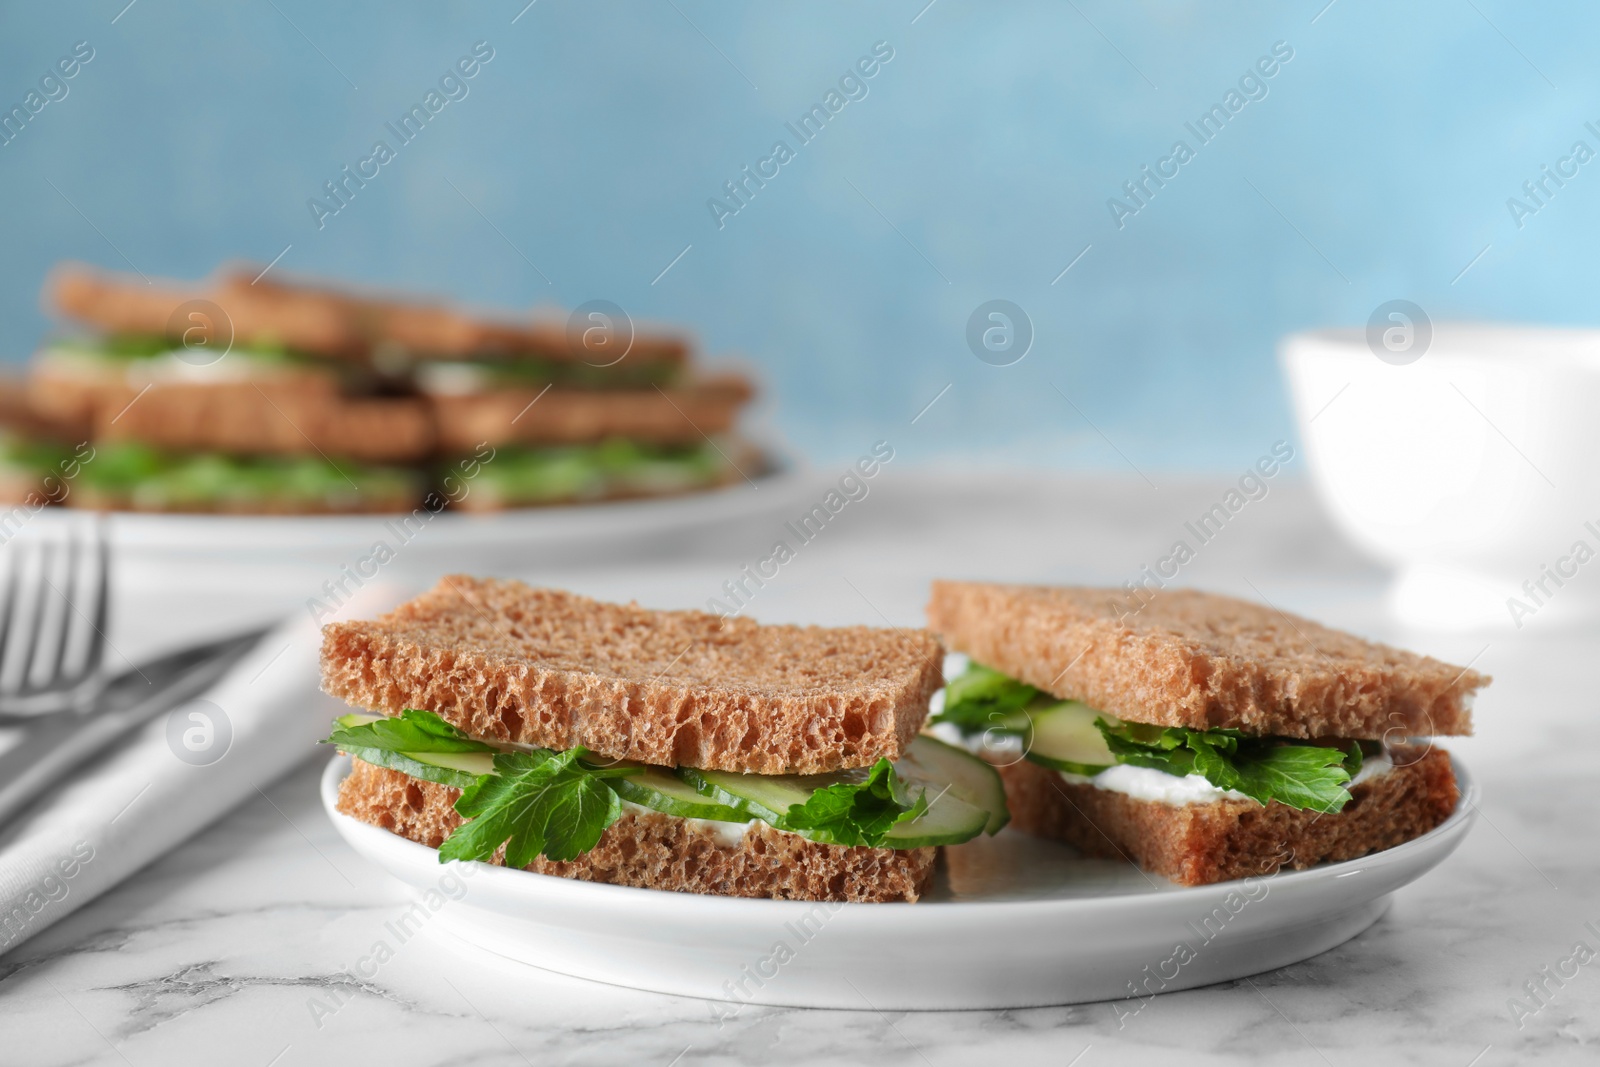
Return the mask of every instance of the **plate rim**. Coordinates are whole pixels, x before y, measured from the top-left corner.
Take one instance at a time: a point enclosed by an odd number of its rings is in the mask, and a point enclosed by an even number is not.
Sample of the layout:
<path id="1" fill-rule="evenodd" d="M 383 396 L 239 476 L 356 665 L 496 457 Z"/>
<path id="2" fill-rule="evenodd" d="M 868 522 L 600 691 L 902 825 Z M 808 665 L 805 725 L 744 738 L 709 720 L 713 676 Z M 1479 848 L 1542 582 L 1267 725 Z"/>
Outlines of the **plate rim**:
<path id="1" fill-rule="evenodd" d="M 252 541 L 270 541 L 293 549 L 322 547 L 329 538 L 363 538 L 384 524 L 402 522 L 423 513 L 435 540 L 492 540 L 510 537 L 565 538 L 599 523 L 628 527 L 655 522 L 680 524 L 722 515 L 725 511 L 757 509 L 774 494 L 784 499 L 811 485 L 818 472 L 805 462 L 786 456 L 776 468 L 753 478 L 691 492 L 543 506 L 527 506 L 480 512 L 445 508 L 431 512 L 422 504 L 400 511 L 319 514 L 247 514 L 129 511 L 53 507 L 41 509 L 32 522 L 62 526 L 102 519 L 113 542 L 146 551 L 183 551 L 198 546 L 210 549 L 221 539 L 243 536 Z"/>
<path id="2" fill-rule="evenodd" d="M 1224 896 L 1245 880 L 1235 879 L 1197 886 L 1177 886 L 1159 891 L 1030 900 L 927 901 L 899 907 L 890 904 L 766 899 L 677 892 L 578 880 L 474 861 L 473 879 L 487 876 L 494 885 L 509 885 L 515 892 L 519 875 L 540 877 L 537 892 L 555 894 L 562 902 L 623 904 L 632 900 L 640 908 L 670 910 L 670 916 L 691 919 L 708 910 L 724 913 L 731 907 L 751 916 L 779 912 L 808 912 L 823 905 L 860 914 L 881 915 L 890 923 L 937 921 L 937 916 L 968 915 L 976 910 L 1018 913 L 1035 920 L 1085 918 L 1081 913 L 1103 914 L 1107 909 L 1124 911 L 1163 905 L 1178 906 Z M 1433 829 L 1399 845 L 1358 858 L 1265 876 L 1277 891 L 1291 893 L 1372 869 L 1402 866 L 1439 846 L 1446 851 L 1416 877 L 1442 862 L 1457 847 L 1474 822 L 1481 789 L 1454 753 L 1449 754 L 1460 792 L 1454 812 Z M 318 785 L 324 810 L 348 844 L 350 832 L 380 834 L 403 853 L 437 855 L 437 851 L 339 812 L 336 807 L 337 789 L 351 766 L 351 757 L 338 752 L 323 769 Z M 377 864 L 393 877 L 398 877 L 387 865 Z M 463 860 L 436 864 L 443 869 Z"/>

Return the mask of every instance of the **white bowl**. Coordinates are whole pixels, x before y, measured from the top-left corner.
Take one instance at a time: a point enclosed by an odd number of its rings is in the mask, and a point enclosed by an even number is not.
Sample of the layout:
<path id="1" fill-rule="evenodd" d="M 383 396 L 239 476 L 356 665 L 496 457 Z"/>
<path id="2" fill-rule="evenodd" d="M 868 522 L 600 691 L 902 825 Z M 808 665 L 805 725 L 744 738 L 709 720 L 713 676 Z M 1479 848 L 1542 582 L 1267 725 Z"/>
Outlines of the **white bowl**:
<path id="1" fill-rule="evenodd" d="M 1341 529 L 1361 548 L 1399 570 L 1390 603 L 1403 622 L 1452 628 L 1520 628 L 1600 618 L 1600 561 L 1590 563 L 1578 543 L 1600 553 L 1600 331 L 1445 323 L 1435 325 L 1425 352 L 1402 364 L 1380 358 L 1362 330 L 1324 330 L 1291 335 L 1280 349 L 1315 487 Z"/>

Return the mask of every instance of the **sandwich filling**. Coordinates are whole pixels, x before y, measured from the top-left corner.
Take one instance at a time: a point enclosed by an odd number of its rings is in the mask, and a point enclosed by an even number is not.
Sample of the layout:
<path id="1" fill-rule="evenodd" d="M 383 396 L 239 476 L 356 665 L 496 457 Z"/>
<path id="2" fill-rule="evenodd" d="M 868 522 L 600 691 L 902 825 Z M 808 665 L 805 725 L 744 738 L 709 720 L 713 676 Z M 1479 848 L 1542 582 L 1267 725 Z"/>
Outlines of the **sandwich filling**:
<path id="1" fill-rule="evenodd" d="M 615 438 L 596 443 L 547 446 L 499 446 L 492 463 L 484 465 L 474 488 L 496 506 L 530 505 L 673 493 L 714 486 L 738 475 L 716 445 L 709 440 L 691 446 L 663 446 Z"/>
<path id="2" fill-rule="evenodd" d="M 352 372 L 358 365 L 321 358 L 261 337 L 241 338 L 227 347 L 226 356 L 200 366 L 185 357 L 195 352 L 214 354 L 221 351 L 206 338 L 197 345 L 176 337 L 127 333 L 102 336 L 63 336 L 41 352 L 40 359 L 59 375 L 100 378 L 121 377 L 131 384 L 165 380 L 244 381 L 269 378 L 292 369 L 314 368 L 331 374 Z M 684 374 L 675 360 L 637 359 L 602 366 L 578 360 L 554 359 L 533 354 L 491 355 L 476 358 L 446 358 L 408 357 L 400 361 L 378 359 L 378 368 L 393 377 L 410 380 L 421 392 L 439 395 L 468 395 L 507 389 L 552 386 L 591 390 L 642 389 L 677 384 Z"/>
<path id="3" fill-rule="evenodd" d="M 114 365 L 133 366 L 148 360 L 164 359 L 192 348 L 205 348 L 205 345 L 191 345 L 182 338 L 152 335 L 123 333 L 100 336 L 66 336 L 58 338 L 45 353 L 48 357 L 66 362 L 78 359 L 83 365 L 108 366 Z M 229 346 L 229 354 L 265 364 L 314 363 L 314 359 L 288 347 L 263 340 Z"/>
<path id="4" fill-rule="evenodd" d="M 675 362 L 658 360 L 635 360 L 603 366 L 576 360 L 558 360 L 524 355 L 514 358 L 423 359 L 416 363 L 413 372 L 417 387 L 425 393 L 446 396 L 470 395 L 512 388 L 540 388 L 550 386 L 586 389 L 645 389 L 676 384 L 682 377 L 681 369 Z"/>
<path id="5" fill-rule="evenodd" d="M 1003 787 L 994 769 L 970 754 L 926 736 L 917 738 L 897 762 L 881 759 L 871 767 L 817 775 L 768 775 L 657 766 L 599 756 L 580 746 L 562 751 L 524 746 L 498 745 L 470 737 L 431 712 L 409 708 L 396 717 L 356 713 L 340 717 L 326 741 L 356 759 L 461 791 L 453 807 L 466 820 L 439 847 L 440 860 L 491 860 L 503 847 L 506 865 L 525 868 L 541 855 L 551 860 L 571 860 L 595 848 L 605 831 L 627 812 L 659 814 L 703 824 L 726 847 L 736 847 L 757 823 L 827 844 L 899 850 L 954 843 L 999 830 L 1007 820 Z"/>
<path id="6" fill-rule="evenodd" d="M 1382 742 L 1363 740 L 1310 740 L 1248 735 L 1236 729 L 1195 730 L 1123 721 L 1076 701 L 1064 701 L 989 668 L 972 664 L 946 685 L 944 707 L 932 721 L 952 725 L 972 744 L 1015 754 L 1061 773 L 1065 780 L 1168 804 L 1208 803 L 1228 799 L 1283 803 L 1290 807 L 1331 813 L 1340 811 L 1350 799 L 1350 787 L 1388 772 L 1393 766 Z"/>
<path id="7" fill-rule="evenodd" d="M 243 457 L 211 452 L 178 453 L 159 451 L 136 442 L 98 444 L 94 462 L 83 465 L 80 488 L 92 499 L 83 502 L 92 506 L 110 505 L 152 510 L 206 510 L 265 509 L 343 510 L 375 505 L 402 506 L 418 493 L 418 477 L 408 470 L 314 456 L 271 456 Z M 34 463 L 45 451 L 36 446 L 28 455 Z"/>
<path id="8" fill-rule="evenodd" d="M 38 365 L 52 377 L 78 380 L 87 384 L 118 383 L 136 388 L 151 384 L 194 382 L 206 384 L 269 382 L 300 376 L 313 375 L 361 392 L 372 384 L 356 365 L 320 360 L 290 348 L 265 341 L 229 344 L 225 349 L 208 341 L 191 345 L 181 339 L 123 334 L 104 337 L 61 337 L 38 354 Z"/>
<path id="9" fill-rule="evenodd" d="M 1252 798 L 1234 788 L 1220 788 L 1202 775 L 1192 773 L 1179 777 L 1169 772 L 1128 764 L 1117 764 L 1091 775 L 1059 770 L 1060 779 L 1070 784 L 1085 784 L 1138 799 L 1178 806 L 1193 804 L 1207 804 L 1225 800 L 1247 800 Z M 1360 770 L 1349 780 L 1348 788 L 1379 778 L 1393 770 L 1394 764 L 1385 751 L 1363 759 Z M 1020 744 L 1017 748 L 1017 757 L 1021 758 Z"/>

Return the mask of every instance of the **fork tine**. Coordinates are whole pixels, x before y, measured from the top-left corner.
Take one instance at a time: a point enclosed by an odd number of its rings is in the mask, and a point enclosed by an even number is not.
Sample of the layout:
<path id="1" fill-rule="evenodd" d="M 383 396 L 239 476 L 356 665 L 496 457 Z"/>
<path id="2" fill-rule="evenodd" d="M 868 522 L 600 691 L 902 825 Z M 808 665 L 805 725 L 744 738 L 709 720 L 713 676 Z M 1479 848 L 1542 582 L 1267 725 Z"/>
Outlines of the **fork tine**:
<path id="1" fill-rule="evenodd" d="M 24 545 L 13 539 L 5 545 L 10 550 L 6 554 L 6 572 L 4 590 L 0 600 L 0 692 L 5 689 L 5 674 L 6 656 L 15 627 L 12 622 L 17 596 L 18 574 L 26 569 L 19 556 L 24 555 Z"/>
<path id="2" fill-rule="evenodd" d="M 41 645 L 40 638 L 49 617 L 50 605 L 46 595 L 53 589 L 50 583 L 51 568 L 54 561 L 56 544 L 51 540 L 43 540 L 39 549 L 39 561 L 35 570 L 37 577 L 32 584 L 34 591 L 31 615 L 20 637 L 20 658 L 21 665 L 20 690 L 24 695 L 35 691 L 38 687 L 33 681 L 33 660 Z"/>
<path id="3" fill-rule="evenodd" d="M 93 534 L 95 566 L 94 609 L 90 614 L 92 629 L 89 639 L 90 643 L 85 655 L 84 670 L 86 675 L 98 674 L 102 667 L 107 639 L 106 634 L 109 621 L 111 571 L 110 540 L 105 529 L 105 516 L 96 513 L 91 529 Z"/>
<path id="4" fill-rule="evenodd" d="M 63 672 L 74 633 L 80 628 L 76 625 L 74 608 L 81 594 L 79 588 L 79 572 L 81 568 L 80 542 L 75 529 L 69 529 L 65 546 L 65 572 L 61 594 L 64 603 L 60 624 L 57 628 L 58 638 L 52 657 L 47 647 L 42 653 L 54 660 L 40 685 L 46 688 L 56 687 L 63 682 Z"/>
<path id="5" fill-rule="evenodd" d="M 111 548 L 102 516 L 95 515 L 86 528 L 80 521 L 51 529 L 46 535 L 0 541 L 4 578 L 0 588 L 0 718 L 24 717 L 86 706 L 105 684 L 104 669 L 111 582 Z"/>

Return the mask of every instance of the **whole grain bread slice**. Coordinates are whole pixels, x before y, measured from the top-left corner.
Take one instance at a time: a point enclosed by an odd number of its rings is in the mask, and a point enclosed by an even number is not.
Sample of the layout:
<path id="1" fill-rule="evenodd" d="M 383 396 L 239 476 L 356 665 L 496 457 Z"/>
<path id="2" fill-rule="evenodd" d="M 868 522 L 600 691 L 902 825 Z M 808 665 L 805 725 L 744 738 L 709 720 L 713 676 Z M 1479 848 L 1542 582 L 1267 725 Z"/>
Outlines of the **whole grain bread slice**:
<path id="1" fill-rule="evenodd" d="M 710 436 L 728 431 L 754 392 L 751 382 L 739 375 L 728 374 L 702 378 L 669 388 L 595 390 L 572 388 L 505 389 L 461 395 L 432 395 L 428 399 L 436 415 L 441 450 L 465 452 L 482 445 L 587 443 L 617 436 L 657 444 L 695 444 Z"/>
<path id="2" fill-rule="evenodd" d="M 176 376 L 170 363 L 86 358 L 69 350 L 48 347 L 36 353 L 27 375 L 28 401 L 36 411 L 54 418 L 110 421 L 123 412 L 133 398 L 150 389 L 175 389 L 191 398 L 193 406 L 236 405 L 240 398 L 264 407 L 266 403 L 301 402 L 338 397 L 341 383 L 331 370 L 311 365 L 285 365 L 251 369 L 247 378 L 236 375 L 237 363 L 218 363 L 203 367 L 186 367 Z"/>
<path id="3" fill-rule="evenodd" d="M 179 451 L 217 451 L 241 455 L 320 455 L 379 463 L 402 463 L 431 457 L 435 444 L 432 422 L 422 401 L 408 397 L 345 397 L 302 390 L 293 382 L 280 389 L 269 383 L 163 383 L 142 391 L 126 385 L 105 391 L 95 407 L 95 440 L 140 442 L 156 448 Z"/>
<path id="4" fill-rule="evenodd" d="M 566 592 L 531 588 L 521 582 L 453 576 L 379 620 L 335 623 L 324 627 L 322 682 L 324 690 L 356 706 L 391 715 L 409 707 L 431 711 L 477 738 L 563 749 L 581 745 L 605 756 L 657 764 L 771 774 L 810 773 L 870 765 L 880 758 L 897 759 L 926 719 L 928 700 L 941 683 L 942 648 L 924 631 L 770 625 L 696 611 L 659 611 L 600 602 Z"/>
<path id="5" fill-rule="evenodd" d="M 135 276 L 101 271 L 82 264 L 64 263 L 55 268 L 46 282 L 43 299 L 49 309 L 108 333 L 180 337 L 193 325 L 203 323 L 240 346 L 255 344 L 285 345 L 303 353 L 342 359 L 364 358 L 370 346 L 360 322 L 343 300 L 332 294 L 319 297 L 311 293 L 289 305 L 262 290 L 240 285 L 226 290 L 209 281 L 193 283 L 163 281 L 155 286 Z M 222 311 L 220 322 L 208 321 L 217 317 L 214 307 Z M 192 320 L 188 311 L 194 310 L 201 318 Z"/>
<path id="6" fill-rule="evenodd" d="M 50 310 L 106 332 L 178 337 L 195 324 L 187 306 L 201 300 L 223 312 L 219 326 L 239 345 L 268 344 L 287 346 L 305 355 L 366 363 L 377 357 L 448 359 L 491 358 L 576 362 L 595 357 L 571 340 L 560 322 L 502 315 L 397 294 L 373 292 L 311 280 L 286 280 L 278 273 L 269 279 L 261 269 L 223 269 L 215 278 L 194 282 L 162 281 L 154 285 L 137 276 L 103 271 L 82 264 L 63 263 L 53 270 L 45 285 L 44 302 Z M 672 332 L 648 330 L 635 332 L 627 351 L 629 361 L 681 368 L 691 358 L 689 340 Z M 195 306 L 205 319 L 217 317 L 210 307 Z"/>
<path id="7" fill-rule="evenodd" d="M 1138 602 L 1121 590 L 935 581 L 927 614 L 930 628 L 974 660 L 1060 698 L 1080 700 L 1101 711 L 1130 721 L 1193 729 L 1236 728 L 1250 734 L 1295 737 L 1368 738 L 1470 734 L 1470 697 L 1491 679 L 1476 672 L 1356 637 L 1262 605 L 1193 590 L 1163 590 Z"/>
<path id="8" fill-rule="evenodd" d="M 76 444 L 87 440 L 91 429 L 87 414 L 69 404 L 53 406 L 38 403 L 30 380 L 0 375 L 0 434 L 10 434 L 18 438 Z"/>
<path id="9" fill-rule="evenodd" d="M 1014 829 L 1067 843 L 1090 856 L 1131 860 L 1146 870 L 1188 886 L 1271 874 L 1283 868 L 1304 869 L 1320 863 L 1352 859 L 1404 843 L 1435 828 L 1454 812 L 1460 794 L 1448 754 L 1441 750 L 1401 746 L 1391 750 L 1396 765 L 1389 773 L 1354 786 L 1344 810 L 1329 814 L 1248 800 L 1225 799 L 1205 804 L 1170 805 L 1159 801 L 1138 799 L 1082 782 L 1068 782 L 1057 772 L 1024 760 L 1000 768 Z"/>
<path id="10" fill-rule="evenodd" d="M 736 845 L 722 842 L 710 829 L 659 813 L 628 811 L 603 834 L 596 848 L 571 861 L 552 861 L 540 856 L 526 869 L 537 873 L 581 880 L 689 893 L 796 900 L 855 902 L 917 901 L 932 880 L 937 849 L 930 847 L 902 850 L 849 847 L 818 843 L 756 823 Z M 339 785 L 338 811 L 431 848 L 437 848 L 463 820 L 452 806 L 460 791 L 355 760 L 351 774 Z M 503 849 L 492 861 L 504 865 Z"/>
<path id="11" fill-rule="evenodd" d="M 271 280 L 261 280 L 254 268 L 225 271 L 216 290 L 221 294 L 282 315 L 297 315 L 301 309 L 336 308 L 355 324 L 367 344 L 378 354 L 433 359 L 535 358 L 542 361 L 575 362 L 596 357 L 573 342 L 563 324 L 556 320 L 504 315 L 405 295 L 276 275 Z M 649 330 L 634 333 L 626 355 L 631 362 L 681 366 L 690 358 L 690 343 L 682 336 Z"/>

